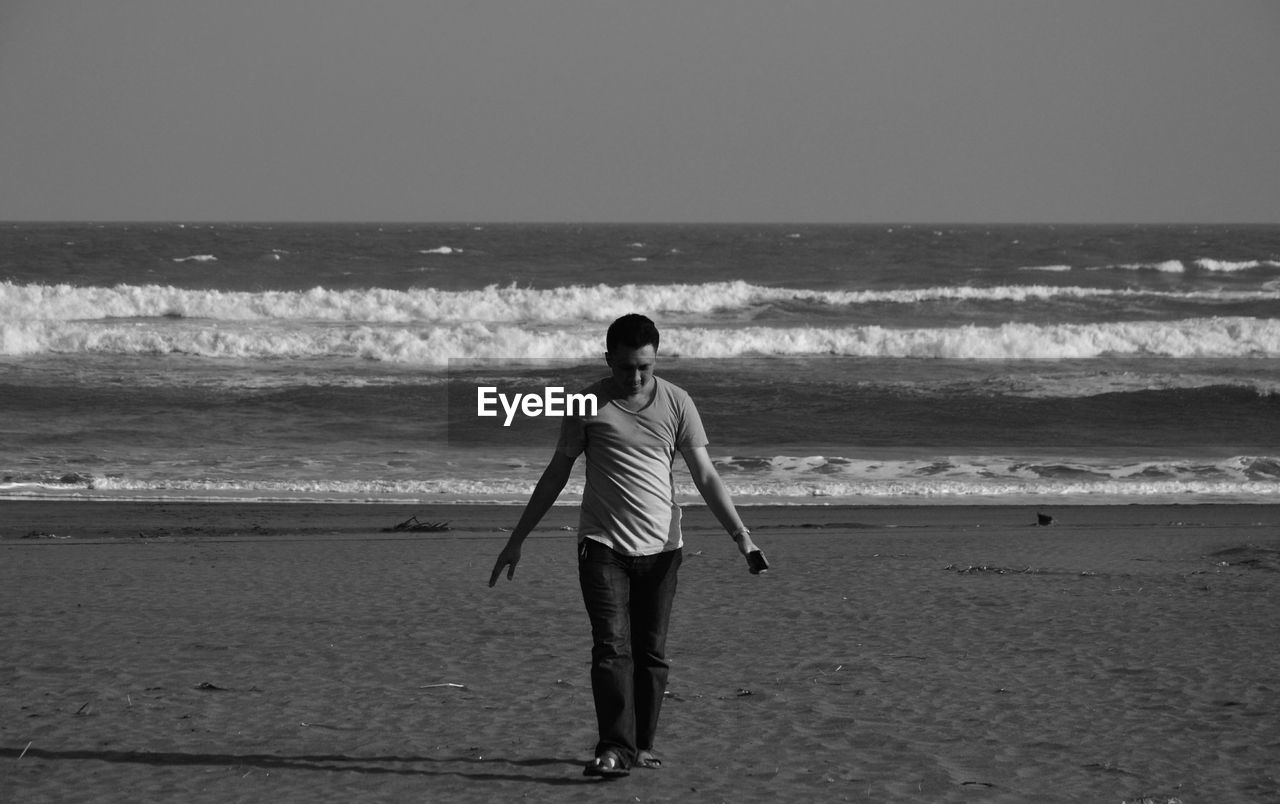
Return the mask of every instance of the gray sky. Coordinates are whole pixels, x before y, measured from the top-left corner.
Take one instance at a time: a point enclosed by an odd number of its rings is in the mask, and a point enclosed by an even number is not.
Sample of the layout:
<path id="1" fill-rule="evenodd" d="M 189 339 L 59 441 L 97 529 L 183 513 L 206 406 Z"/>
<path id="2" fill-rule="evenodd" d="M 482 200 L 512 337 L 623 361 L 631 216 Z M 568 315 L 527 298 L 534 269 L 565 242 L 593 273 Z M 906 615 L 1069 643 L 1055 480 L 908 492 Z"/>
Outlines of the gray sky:
<path id="1" fill-rule="evenodd" d="M 0 0 L 0 220 L 121 220 L 1072 222 L 1280 222 L 1280 1 L 1260 0 L 320 0 Z"/>

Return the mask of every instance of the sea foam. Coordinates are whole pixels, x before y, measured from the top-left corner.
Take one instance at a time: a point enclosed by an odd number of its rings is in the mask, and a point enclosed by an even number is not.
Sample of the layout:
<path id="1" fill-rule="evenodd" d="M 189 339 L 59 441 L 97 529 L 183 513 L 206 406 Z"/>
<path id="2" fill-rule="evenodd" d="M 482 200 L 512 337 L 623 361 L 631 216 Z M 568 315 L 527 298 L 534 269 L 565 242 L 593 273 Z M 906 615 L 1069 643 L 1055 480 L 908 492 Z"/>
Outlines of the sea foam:
<path id="1" fill-rule="evenodd" d="M 303 291 L 240 292 L 187 289 L 158 285 L 95 287 L 0 283 L 0 320 L 84 320 L 118 318 L 188 317 L 234 321 L 288 320 L 379 323 L 425 322 L 550 323 L 577 321 L 607 322 L 639 308 L 669 314 L 702 314 L 751 311 L 762 306 L 801 303 L 836 308 L 870 304 L 916 304 L 930 302 L 1021 302 L 1035 300 L 1104 298 L 1197 301 L 1263 301 L 1280 299 L 1280 289 L 1173 291 L 1038 285 L 1009 285 L 989 287 L 946 286 L 890 290 L 828 291 L 767 287 L 740 281 L 696 284 L 573 286 L 549 289 L 490 286 L 479 290 L 449 291 L 434 289 L 393 290 L 387 289 L 334 290 L 318 287 Z"/>
<path id="2" fill-rule="evenodd" d="M 1174 502 L 1191 499 L 1274 503 L 1279 495 L 1280 458 L 1240 456 L 1205 465 L 1149 462 L 1109 466 L 1090 464 L 1039 465 L 999 458 L 953 457 L 929 461 L 874 461 L 833 458 L 779 456 L 771 458 L 732 458 L 716 460 L 727 488 L 738 503 L 778 501 L 801 503 L 873 500 L 882 504 L 958 503 L 1016 499 L 1029 501 L 1088 499 L 1094 502 Z M 407 480 L 255 479 L 140 478 L 124 476 L 60 478 L 6 478 L 0 485 L 0 498 L 66 496 L 144 499 L 337 500 L 381 502 L 408 500 L 523 502 L 532 491 L 537 472 L 524 478 L 458 477 Z M 676 478 L 676 495 L 686 502 L 700 497 L 684 472 Z M 581 481 L 569 482 L 560 502 L 573 503 L 583 492 Z"/>
<path id="3" fill-rule="evenodd" d="M 1280 267 L 1280 261 L 1267 260 L 1228 261 L 1205 258 L 1200 258 L 1195 263 L 1198 267 L 1206 271 L 1229 273 L 1251 270 L 1261 268 L 1275 268 Z"/>
<path id="4" fill-rule="evenodd" d="M 350 358 L 441 367 L 453 360 L 512 359 L 592 359 L 599 353 L 599 326 L 591 323 L 539 328 L 472 322 L 444 326 L 270 322 L 227 323 L 184 318 L 117 321 L 13 321 L 0 326 L 0 354 L 184 354 L 203 357 L 247 359 Z M 900 329 L 878 326 L 818 327 L 664 327 L 663 350 L 666 355 L 694 358 L 831 355 L 870 358 L 1031 359 L 1087 358 L 1122 355 L 1213 358 L 1280 357 L 1280 319 L 1222 317 L 1178 320 L 1046 325 L 1015 323 L 1000 325 Z"/>

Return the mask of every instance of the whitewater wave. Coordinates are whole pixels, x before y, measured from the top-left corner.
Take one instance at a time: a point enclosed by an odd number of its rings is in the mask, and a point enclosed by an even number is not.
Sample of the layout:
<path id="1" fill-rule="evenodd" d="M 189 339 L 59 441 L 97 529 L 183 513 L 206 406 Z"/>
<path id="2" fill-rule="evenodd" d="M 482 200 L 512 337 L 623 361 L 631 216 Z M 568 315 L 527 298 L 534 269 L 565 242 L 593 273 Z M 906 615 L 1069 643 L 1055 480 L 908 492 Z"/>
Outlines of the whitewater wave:
<path id="1" fill-rule="evenodd" d="M 993 327 L 972 325 L 946 328 L 895 329 L 878 326 L 835 328 L 770 328 L 752 327 L 725 332 L 706 329 L 675 330 L 666 342 L 665 351 L 686 357 L 711 358 L 757 355 L 833 355 L 872 358 L 1017 359 L 1056 359 L 1130 355 L 1176 357 L 1280 357 L 1280 319 L 1229 318 L 1223 317 L 1161 322 L 1152 321 L 1046 325 L 1011 323 Z"/>
<path id="2" fill-rule="evenodd" d="M 1280 268 L 1280 261 L 1269 260 L 1226 261 L 1207 258 L 1202 258 L 1195 261 L 1196 265 L 1203 270 L 1212 272 L 1229 273 L 1252 270 L 1262 268 Z"/>
<path id="3" fill-rule="evenodd" d="M 1158 500 L 1273 500 L 1280 496 L 1280 459 L 1268 456 L 1237 456 L 1214 462 L 1178 460 L 1110 464 L 1096 461 L 1032 461 L 998 457 L 950 456 L 918 460 L 863 460 L 818 456 L 777 456 L 760 458 L 736 457 L 716 461 L 721 473 L 734 495 L 744 497 L 875 499 L 891 503 L 924 500 L 983 500 L 995 498 L 1043 498 L 1146 501 Z"/>
<path id="4" fill-rule="evenodd" d="M 1158 262 L 1142 263 L 1120 264 L 1090 268 L 1090 270 L 1107 270 L 1154 271 L 1164 273 L 1186 273 L 1186 266 L 1181 260 L 1167 260 Z"/>
<path id="5" fill-rule="evenodd" d="M 886 483 L 952 481 L 969 484 L 978 481 L 1045 483 L 1087 481 L 1110 481 L 1136 483 L 1151 481 L 1259 482 L 1280 484 L 1280 458 L 1273 456 L 1240 455 L 1211 461 L 1177 460 L 1137 460 L 1110 462 L 1100 459 L 1032 459 L 997 456 L 953 455 L 912 459 L 857 459 L 835 456 L 807 455 L 803 456 L 736 456 L 714 460 L 721 474 L 728 478 L 752 475 L 779 479 L 816 478 L 822 481 L 830 480 Z"/>
<path id="6" fill-rule="evenodd" d="M 1171 291 L 1035 285 L 934 287 L 877 291 L 824 291 L 760 286 L 741 281 L 696 284 L 576 286 L 548 289 L 491 286 L 469 291 L 367 289 L 248 292 L 185 289 L 159 285 L 99 287 L 60 285 L 22 285 L 0 281 L 0 320 L 84 321 L 117 318 L 199 318 L 223 321 L 313 321 L 383 323 L 518 322 L 538 324 L 571 321 L 607 322 L 639 308 L 669 314 L 705 314 L 730 311 L 752 311 L 767 305 L 802 303 L 838 308 L 872 304 L 914 304 L 939 301 L 1002 302 L 1090 298 L 1153 299 L 1200 302 L 1243 302 L 1280 300 L 1280 289 Z"/>
<path id="7" fill-rule="evenodd" d="M 176 318 L 118 321 L 12 321 L 0 324 L 0 355 L 71 354 L 151 355 L 172 354 L 255 360 L 314 358 L 357 359 L 443 367 L 454 361 L 497 359 L 593 359 L 599 354 L 599 326 L 590 323 L 557 328 L 530 328 L 472 322 L 449 326 L 334 324 L 298 322 L 217 322 Z M 817 327 L 664 328 L 663 350 L 666 355 L 694 358 L 831 355 L 870 358 L 1018 359 L 1088 358 L 1125 355 L 1185 358 L 1251 358 L 1280 356 L 1280 319 L 1221 317 L 1178 320 L 1042 325 L 1015 322 L 1002 325 L 898 329 L 879 326 Z"/>
<path id="8" fill-rule="evenodd" d="M 1254 270 L 1280 268 L 1280 260 L 1245 260 L 1239 261 L 1208 258 L 1198 258 L 1190 264 L 1201 271 L 1212 273 L 1236 273 Z M 1084 270 L 1093 271 L 1148 271 L 1173 274 L 1183 274 L 1188 272 L 1187 262 L 1175 259 L 1161 261 L 1113 264 L 1102 266 L 1084 266 Z M 1068 272 L 1074 270 L 1076 266 L 1064 264 L 1025 266 L 1019 270 L 1050 272 Z"/>
<path id="9" fill-rule="evenodd" d="M 917 504 L 923 502 L 978 502 L 1013 499 L 1104 502 L 1206 501 L 1273 502 L 1280 498 L 1280 458 L 1239 456 L 1212 463 L 1184 461 L 1152 461 L 1110 465 L 1093 462 L 1031 462 L 1005 458 L 955 457 L 900 461 L 876 461 L 817 456 L 731 457 L 716 461 L 727 488 L 738 502 L 781 501 L 815 504 L 869 499 L 884 504 Z M 79 473 L 73 477 L 6 478 L 0 484 L 0 497 L 72 496 L 141 499 L 164 498 L 209 499 L 390 501 L 395 500 L 468 501 L 485 500 L 518 502 L 527 499 L 537 478 L 351 479 L 308 479 L 304 480 L 95 477 Z M 698 493 L 687 477 L 677 480 L 676 492 L 684 502 L 697 502 Z M 579 481 L 568 483 L 561 502 L 574 502 L 584 491 Z"/>

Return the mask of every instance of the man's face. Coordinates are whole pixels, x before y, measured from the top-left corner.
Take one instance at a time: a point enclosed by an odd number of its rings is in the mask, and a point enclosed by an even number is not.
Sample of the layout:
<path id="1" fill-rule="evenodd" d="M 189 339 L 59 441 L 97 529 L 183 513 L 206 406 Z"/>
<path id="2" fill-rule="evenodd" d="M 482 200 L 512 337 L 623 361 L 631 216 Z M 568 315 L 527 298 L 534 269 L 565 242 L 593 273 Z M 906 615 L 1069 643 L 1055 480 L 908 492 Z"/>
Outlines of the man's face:
<path id="1" fill-rule="evenodd" d="M 649 386 L 652 381 L 654 367 L 656 360 L 656 351 L 652 345 L 647 344 L 639 348 L 632 348 L 619 345 L 606 354 L 606 361 L 612 371 L 613 380 L 621 392 L 633 397 Z"/>

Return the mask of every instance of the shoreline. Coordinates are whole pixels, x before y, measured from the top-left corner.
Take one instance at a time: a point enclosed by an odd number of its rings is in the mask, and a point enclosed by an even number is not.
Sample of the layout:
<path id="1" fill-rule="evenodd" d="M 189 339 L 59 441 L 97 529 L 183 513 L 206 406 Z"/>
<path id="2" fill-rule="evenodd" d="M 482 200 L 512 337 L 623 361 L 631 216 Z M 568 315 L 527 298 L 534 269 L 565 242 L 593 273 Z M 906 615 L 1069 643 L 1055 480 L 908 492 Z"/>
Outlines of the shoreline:
<path id="1" fill-rule="evenodd" d="M 0 500 L 0 542 L 102 539 L 315 536 L 401 536 L 417 538 L 499 535 L 507 533 L 520 515 L 523 505 L 491 502 L 426 504 L 396 502 L 360 503 L 333 501 L 246 502 L 233 501 L 113 501 L 66 499 Z M 800 505 L 759 504 L 737 506 L 757 536 L 783 535 L 809 530 L 842 529 L 854 532 L 877 529 L 1033 529 L 1065 535 L 1099 527 L 1118 529 L 1166 527 L 1251 530 L 1280 523 L 1280 503 L 1195 503 L 1173 504 L 1132 503 L 1128 504 Z M 552 506 L 533 535 L 538 536 L 576 531 L 579 508 L 575 501 Z M 682 526 L 687 534 L 717 534 L 720 528 L 705 505 L 685 505 Z M 447 523 L 447 531 L 394 531 L 394 527 L 413 517 L 424 523 Z M 1046 527 L 1039 524 L 1041 513 L 1053 519 Z"/>

